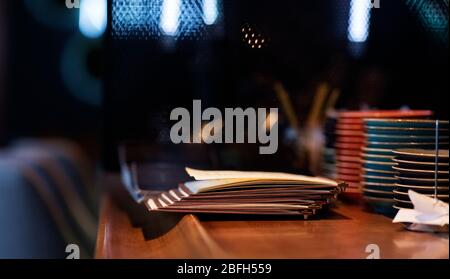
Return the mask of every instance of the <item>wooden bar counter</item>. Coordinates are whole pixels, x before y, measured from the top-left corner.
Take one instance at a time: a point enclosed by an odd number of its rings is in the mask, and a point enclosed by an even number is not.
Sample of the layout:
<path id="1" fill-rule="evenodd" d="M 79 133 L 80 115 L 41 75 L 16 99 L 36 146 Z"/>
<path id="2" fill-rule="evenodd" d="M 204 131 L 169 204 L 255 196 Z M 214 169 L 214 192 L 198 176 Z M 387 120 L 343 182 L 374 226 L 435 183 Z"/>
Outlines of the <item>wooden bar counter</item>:
<path id="1" fill-rule="evenodd" d="M 401 259 L 418 258 L 449 258 L 449 243 L 448 234 L 439 234 L 421 233 L 406 231 L 402 224 L 393 224 L 390 218 L 366 211 L 361 205 L 353 205 L 339 202 L 336 207 L 322 215 L 306 221 L 301 218 L 227 216 L 213 215 L 186 215 L 148 212 L 145 207 L 133 203 L 120 185 L 120 180 L 117 175 L 108 175 L 104 181 L 104 186 L 111 191 L 104 195 L 101 207 L 96 253 L 96 258 L 111 259 L 151 259 L 180 258 L 193 259 L 216 258 L 299 259 L 365 259 L 369 254 L 366 250 L 367 245 L 374 244 L 380 248 L 380 258 L 397 258 Z"/>

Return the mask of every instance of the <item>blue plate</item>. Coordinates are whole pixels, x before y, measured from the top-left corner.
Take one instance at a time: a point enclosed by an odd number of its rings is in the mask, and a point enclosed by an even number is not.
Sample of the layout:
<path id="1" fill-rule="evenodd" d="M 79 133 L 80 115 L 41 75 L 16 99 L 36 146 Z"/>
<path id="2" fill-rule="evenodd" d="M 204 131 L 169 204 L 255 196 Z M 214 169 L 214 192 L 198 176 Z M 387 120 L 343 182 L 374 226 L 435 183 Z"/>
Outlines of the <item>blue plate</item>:
<path id="1" fill-rule="evenodd" d="M 363 168 L 363 174 L 369 176 L 395 176 L 396 172 L 390 171 L 377 170 L 371 169 Z"/>
<path id="2" fill-rule="evenodd" d="M 378 183 L 364 182 L 362 183 L 363 189 L 379 191 L 388 192 L 393 192 L 396 188 L 395 184 L 389 183 Z"/>
<path id="3" fill-rule="evenodd" d="M 395 196 L 399 198 L 399 199 L 410 200 L 409 197 L 408 193 L 405 193 L 401 191 L 394 190 L 393 192 Z M 447 194 L 438 194 L 438 199 L 449 199 L 449 195 Z M 434 197 L 434 194 L 425 194 L 430 197 Z"/>
<path id="4" fill-rule="evenodd" d="M 431 187 L 435 186 L 435 179 L 431 178 L 422 178 L 408 177 L 402 176 L 405 174 L 401 174 L 398 176 L 396 176 L 398 185 L 399 184 L 409 186 L 427 186 Z M 438 179 L 437 184 L 439 186 L 444 187 L 448 187 L 449 185 L 449 181 L 448 177 L 443 179 Z"/>
<path id="5" fill-rule="evenodd" d="M 399 192 L 395 192 L 397 193 L 394 193 L 394 199 L 396 202 L 400 202 L 406 204 L 412 204 L 408 195 L 404 195 L 403 193 L 399 194 Z M 438 197 L 439 199 L 440 200 L 448 203 L 449 199 L 449 196 L 447 195 L 442 195 Z M 431 194 L 430 197 L 432 197 Z"/>
<path id="6" fill-rule="evenodd" d="M 406 168 L 402 168 L 397 165 L 392 167 L 395 172 L 396 170 L 399 174 L 399 176 L 414 178 L 421 179 L 433 179 L 436 177 L 436 173 L 435 170 L 415 169 Z M 442 179 L 449 179 L 449 173 L 448 169 L 446 170 L 438 170 L 437 175 L 437 178 Z"/>
<path id="7" fill-rule="evenodd" d="M 362 156 L 365 160 L 369 161 L 384 162 L 393 162 L 393 156 L 380 155 L 370 154 L 363 153 Z"/>
<path id="8" fill-rule="evenodd" d="M 431 188 L 415 188 L 399 187 L 398 184 L 396 184 L 395 191 L 399 193 L 406 194 L 408 194 L 408 190 L 412 190 L 418 193 L 426 195 L 434 195 L 435 191 L 435 189 L 430 187 Z M 437 191 L 438 195 L 449 195 L 449 191 L 448 187 L 439 187 Z"/>
<path id="9" fill-rule="evenodd" d="M 436 163 L 434 162 L 418 161 L 406 160 L 395 158 L 394 157 L 393 162 L 397 163 L 398 168 L 405 169 L 411 169 L 420 170 L 418 169 L 429 171 L 434 171 L 436 168 Z M 438 170 L 441 171 L 448 171 L 449 169 L 449 163 L 444 163 L 446 162 L 439 163 L 438 161 Z"/>
<path id="10" fill-rule="evenodd" d="M 392 150 L 395 155 L 397 159 L 415 161 L 430 162 L 434 163 L 436 159 L 436 152 L 433 147 L 431 150 L 419 149 L 404 149 Z M 438 161 L 441 163 L 447 163 L 448 165 L 449 159 L 449 150 L 447 149 L 442 149 L 438 151 L 439 155 Z"/>
<path id="11" fill-rule="evenodd" d="M 427 128 L 432 129 L 436 128 L 436 120 L 430 120 L 408 119 L 365 119 L 365 125 L 372 127 L 387 127 L 410 128 Z M 439 121 L 439 129 L 448 129 L 449 125 L 449 121 Z"/>
<path id="12" fill-rule="evenodd" d="M 399 144 L 408 143 L 412 144 L 415 143 L 434 143 L 436 139 L 434 135 L 432 136 L 411 136 L 405 135 L 401 136 L 395 135 L 389 135 L 369 134 L 364 135 L 366 136 L 367 141 L 371 142 L 390 143 L 401 143 Z M 439 140 L 440 143 L 449 142 L 449 137 L 447 136 L 441 136 L 440 135 Z"/>
<path id="13" fill-rule="evenodd" d="M 366 129 L 367 134 L 385 135 L 408 136 L 435 136 L 436 133 L 434 128 L 410 128 L 388 127 L 379 127 L 367 126 Z M 447 136 L 450 134 L 449 133 L 448 129 L 440 129 L 439 131 L 439 135 L 442 136 Z"/>
<path id="14" fill-rule="evenodd" d="M 363 153 L 370 155 L 376 155 L 389 156 L 393 156 L 393 152 L 392 149 L 387 149 L 373 148 L 363 147 L 362 149 Z"/>
<path id="15" fill-rule="evenodd" d="M 393 171 L 392 167 L 396 165 L 393 163 L 382 162 L 370 161 L 363 160 L 363 167 L 366 169 L 370 169 L 380 171 Z"/>
<path id="16" fill-rule="evenodd" d="M 376 213 L 386 215 L 390 217 L 393 217 L 394 215 L 397 211 L 398 210 L 393 207 L 394 203 L 393 199 L 379 198 L 367 196 L 364 196 L 364 200 L 367 206 L 368 206 Z"/>
<path id="17" fill-rule="evenodd" d="M 413 148 L 430 149 L 434 149 L 435 147 L 435 143 L 433 142 L 424 142 L 420 143 L 412 142 L 406 142 L 402 143 L 394 142 L 377 142 L 369 141 L 371 142 L 367 142 L 367 147 L 371 148 L 384 149 L 392 149 L 390 150 L 398 149 Z M 448 148 L 449 144 L 448 142 L 440 142 L 440 148 Z"/>
<path id="18" fill-rule="evenodd" d="M 394 206 L 392 206 L 396 209 L 412 209 L 414 208 L 413 204 L 409 202 L 405 202 L 400 200 L 398 200 L 394 198 Z"/>
<path id="19" fill-rule="evenodd" d="M 397 180 L 394 175 L 388 176 L 372 176 L 365 174 L 362 178 L 364 182 L 373 183 L 386 183 L 391 184 L 396 182 Z"/>
<path id="20" fill-rule="evenodd" d="M 363 196 L 370 197 L 379 198 L 383 198 L 392 199 L 394 196 L 393 191 L 383 191 L 367 189 L 363 189 Z"/>

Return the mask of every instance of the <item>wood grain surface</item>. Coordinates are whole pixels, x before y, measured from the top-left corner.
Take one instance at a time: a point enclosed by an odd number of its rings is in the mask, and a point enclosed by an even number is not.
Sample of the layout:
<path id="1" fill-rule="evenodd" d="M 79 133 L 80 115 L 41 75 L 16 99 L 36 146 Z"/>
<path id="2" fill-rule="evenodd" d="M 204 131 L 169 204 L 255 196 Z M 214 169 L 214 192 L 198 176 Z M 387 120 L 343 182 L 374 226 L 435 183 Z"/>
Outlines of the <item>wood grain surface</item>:
<path id="1" fill-rule="evenodd" d="M 217 258 L 296 259 L 320 259 L 324 258 L 339 259 L 365 259 L 368 255 L 365 248 L 371 244 L 379 245 L 381 258 L 449 258 L 449 245 L 448 234 L 417 233 L 408 231 L 400 224 L 393 224 L 389 218 L 366 211 L 362 206 L 342 203 L 312 220 L 307 221 L 296 217 L 257 217 L 209 215 L 151 214 L 144 207 L 138 206 L 128 199 L 127 193 L 120 189 L 120 179 L 112 174 L 105 179 L 105 187 L 110 190 L 103 198 L 96 252 L 96 258 L 123 259 L 170 259 L 175 258 L 192 259 Z"/>

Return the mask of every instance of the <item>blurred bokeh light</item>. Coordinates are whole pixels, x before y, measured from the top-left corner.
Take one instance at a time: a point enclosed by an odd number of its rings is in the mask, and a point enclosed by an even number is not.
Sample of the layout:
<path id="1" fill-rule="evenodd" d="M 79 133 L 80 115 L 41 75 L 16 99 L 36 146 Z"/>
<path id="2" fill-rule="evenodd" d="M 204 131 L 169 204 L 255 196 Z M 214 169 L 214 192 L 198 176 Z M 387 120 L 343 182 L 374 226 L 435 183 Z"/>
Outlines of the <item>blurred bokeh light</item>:
<path id="1" fill-rule="evenodd" d="M 369 36 L 369 32 L 371 11 L 370 0 L 352 0 L 350 5 L 349 22 L 348 33 L 348 37 L 349 41 L 359 43 L 365 42 Z"/>
<path id="2" fill-rule="evenodd" d="M 106 29 L 107 23 L 107 0 L 83 0 L 80 2 L 79 17 L 79 24 L 80 32 L 85 36 L 89 38 L 97 38 L 102 36 Z"/>

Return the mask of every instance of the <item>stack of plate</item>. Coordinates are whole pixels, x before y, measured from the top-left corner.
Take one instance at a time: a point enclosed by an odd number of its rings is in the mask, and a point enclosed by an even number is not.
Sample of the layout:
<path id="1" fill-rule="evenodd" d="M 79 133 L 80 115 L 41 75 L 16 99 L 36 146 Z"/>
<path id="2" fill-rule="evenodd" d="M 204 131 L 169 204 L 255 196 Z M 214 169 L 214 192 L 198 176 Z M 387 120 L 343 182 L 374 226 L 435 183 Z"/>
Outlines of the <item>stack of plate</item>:
<path id="1" fill-rule="evenodd" d="M 409 118 L 413 117 L 418 118 L 432 115 L 432 111 L 352 111 L 348 112 L 340 112 L 336 127 L 336 141 L 335 145 L 337 157 L 337 179 L 347 182 L 349 186 L 346 191 L 345 195 L 354 198 L 361 198 L 361 173 L 362 169 L 361 156 L 361 149 L 365 147 L 366 143 L 364 121 L 365 118 Z"/>
<path id="2" fill-rule="evenodd" d="M 394 171 L 392 168 L 394 164 L 392 161 L 393 158 L 391 150 L 380 149 L 376 148 L 364 147 L 362 155 L 363 170 L 362 173 L 362 184 L 364 200 L 374 211 L 383 214 L 392 212 L 393 208 L 393 192 L 396 180 Z"/>
<path id="3" fill-rule="evenodd" d="M 396 172 L 397 181 L 395 185 L 394 196 L 395 203 L 393 208 L 414 208 L 408 196 L 408 191 L 411 190 L 434 198 L 437 193 L 437 198 L 448 203 L 449 201 L 449 153 L 448 149 L 444 150 L 440 148 L 436 157 L 436 150 L 414 149 L 400 149 L 393 151 L 395 156 L 394 160 L 396 164 L 393 168 Z"/>
<path id="4" fill-rule="evenodd" d="M 322 176 L 335 180 L 337 178 L 336 167 L 336 156 L 335 149 L 333 148 L 325 148 L 324 151 L 323 155 L 322 170 Z"/>
<path id="5" fill-rule="evenodd" d="M 397 163 L 394 158 L 394 150 L 404 148 L 422 148 L 429 149 L 435 148 L 436 140 L 436 121 L 432 120 L 414 119 L 365 119 L 366 139 L 366 147 L 363 148 L 362 158 L 363 168 L 362 180 L 364 200 L 376 211 L 386 213 L 391 212 L 393 207 L 397 180 L 396 174 L 397 170 L 395 170 Z M 448 121 L 440 121 L 439 145 L 444 148 L 448 146 L 449 139 L 448 134 Z"/>
<path id="6" fill-rule="evenodd" d="M 336 168 L 336 152 L 334 147 L 336 135 L 335 136 L 336 124 L 337 118 L 330 114 L 325 122 L 325 127 L 324 132 L 326 141 L 322 159 L 322 176 L 332 179 L 337 179 Z"/>

